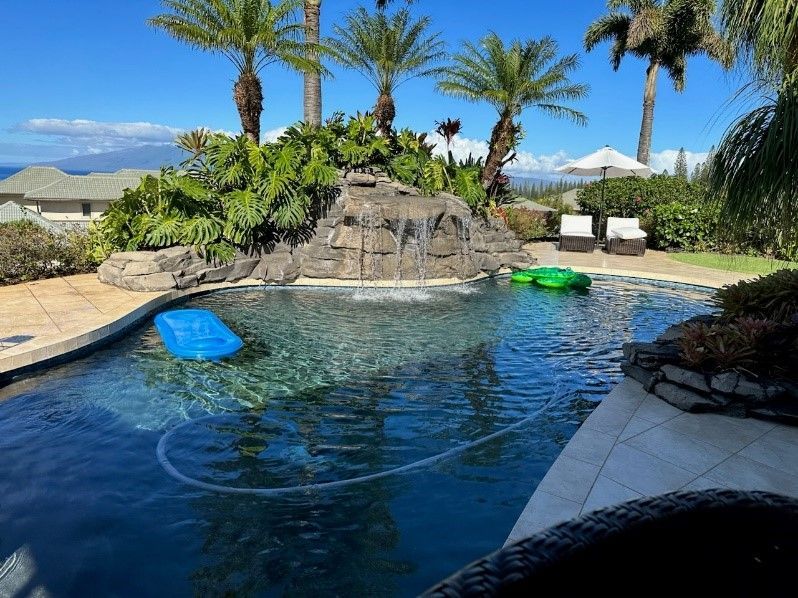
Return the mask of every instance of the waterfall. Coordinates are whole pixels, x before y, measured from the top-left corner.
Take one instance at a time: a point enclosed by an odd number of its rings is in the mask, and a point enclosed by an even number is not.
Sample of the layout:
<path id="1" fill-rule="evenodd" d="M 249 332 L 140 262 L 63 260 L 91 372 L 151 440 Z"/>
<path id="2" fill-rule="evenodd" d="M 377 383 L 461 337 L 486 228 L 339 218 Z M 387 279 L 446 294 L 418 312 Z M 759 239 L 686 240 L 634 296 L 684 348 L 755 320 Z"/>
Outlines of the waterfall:
<path id="1" fill-rule="evenodd" d="M 472 262 L 472 249 L 470 236 L 471 216 L 466 216 L 458 219 L 458 234 L 460 246 L 460 271 L 459 273 L 461 281 L 465 282 L 470 271 L 469 268 Z"/>
<path id="2" fill-rule="evenodd" d="M 396 244 L 395 259 L 395 263 L 394 284 L 395 288 L 400 288 L 402 281 L 402 261 L 404 245 L 404 237 L 407 221 L 406 217 L 402 217 L 396 222 L 395 239 Z"/>
<path id="3" fill-rule="evenodd" d="M 415 251 L 419 285 L 425 287 L 429 252 L 429 247 L 433 233 L 434 219 L 428 218 L 413 221 L 416 241 Z"/>
<path id="4" fill-rule="evenodd" d="M 359 284 L 360 288 L 364 288 L 366 278 L 365 274 L 366 270 L 366 259 L 369 255 L 371 260 L 370 269 L 370 279 L 373 285 L 377 282 L 377 258 L 378 224 L 380 224 L 379 208 L 371 205 L 366 205 L 358 215 L 358 223 L 361 233 L 361 243 L 359 259 Z"/>

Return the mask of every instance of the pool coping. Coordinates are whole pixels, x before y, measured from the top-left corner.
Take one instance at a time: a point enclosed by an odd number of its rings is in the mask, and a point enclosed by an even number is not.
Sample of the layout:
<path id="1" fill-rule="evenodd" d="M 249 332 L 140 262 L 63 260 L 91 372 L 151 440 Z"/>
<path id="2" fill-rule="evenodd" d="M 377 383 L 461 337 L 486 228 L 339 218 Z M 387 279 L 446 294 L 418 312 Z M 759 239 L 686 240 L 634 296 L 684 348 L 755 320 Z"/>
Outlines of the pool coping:
<path id="1" fill-rule="evenodd" d="M 112 312 L 92 329 L 75 332 L 68 331 L 29 341 L 0 353 L 0 386 L 4 386 L 16 378 L 82 357 L 116 340 L 158 310 L 203 294 L 229 289 L 288 287 L 331 288 L 359 288 L 362 283 L 354 280 L 300 278 L 283 286 L 252 279 L 246 279 L 233 283 L 216 283 L 190 289 L 166 291 L 150 299 L 133 309 L 118 313 Z M 721 287 L 692 276 L 680 276 L 662 275 L 642 271 L 593 267 L 571 267 L 574 271 L 587 274 L 689 285 L 712 289 Z M 416 281 L 403 281 L 399 288 L 436 288 L 474 283 L 510 274 L 511 269 L 502 269 L 491 275 L 483 273 L 465 281 L 457 279 L 433 279 L 420 283 Z M 396 288 L 397 284 L 392 279 L 368 284 L 368 288 Z"/>

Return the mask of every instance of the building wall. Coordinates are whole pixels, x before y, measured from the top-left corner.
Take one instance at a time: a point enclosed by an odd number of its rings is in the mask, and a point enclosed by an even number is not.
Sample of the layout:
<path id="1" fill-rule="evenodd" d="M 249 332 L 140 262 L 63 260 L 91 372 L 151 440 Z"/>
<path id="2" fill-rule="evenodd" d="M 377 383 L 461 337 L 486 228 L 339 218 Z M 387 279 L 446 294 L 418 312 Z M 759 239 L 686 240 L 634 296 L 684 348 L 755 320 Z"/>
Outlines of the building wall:
<path id="1" fill-rule="evenodd" d="M 39 211 L 45 218 L 54 222 L 65 223 L 86 223 L 97 218 L 108 208 L 109 201 L 93 201 L 89 202 L 75 201 L 65 201 L 61 200 L 57 201 L 39 200 L 37 205 L 36 201 L 28 199 L 22 199 L 17 202 L 35 211 Z M 82 211 L 82 203 L 91 203 L 91 217 L 84 217 Z"/>

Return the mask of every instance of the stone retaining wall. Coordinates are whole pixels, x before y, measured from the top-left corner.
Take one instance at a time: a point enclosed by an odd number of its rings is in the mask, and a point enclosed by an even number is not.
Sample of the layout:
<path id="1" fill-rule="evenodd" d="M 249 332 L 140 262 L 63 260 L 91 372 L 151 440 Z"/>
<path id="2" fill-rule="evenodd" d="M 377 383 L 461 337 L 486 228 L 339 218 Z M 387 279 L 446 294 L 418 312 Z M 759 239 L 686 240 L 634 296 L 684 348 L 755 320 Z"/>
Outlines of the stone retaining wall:
<path id="1" fill-rule="evenodd" d="M 798 425 L 798 388 L 787 380 L 772 380 L 741 371 L 710 373 L 693 370 L 683 365 L 678 342 L 683 328 L 681 324 L 672 327 L 652 343 L 627 343 L 623 345 L 624 359 L 620 367 L 626 375 L 640 382 L 646 390 L 678 408 L 688 412 L 703 413 L 719 413 L 740 417 L 754 417 Z M 701 316 L 692 320 L 715 320 L 710 316 Z"/>

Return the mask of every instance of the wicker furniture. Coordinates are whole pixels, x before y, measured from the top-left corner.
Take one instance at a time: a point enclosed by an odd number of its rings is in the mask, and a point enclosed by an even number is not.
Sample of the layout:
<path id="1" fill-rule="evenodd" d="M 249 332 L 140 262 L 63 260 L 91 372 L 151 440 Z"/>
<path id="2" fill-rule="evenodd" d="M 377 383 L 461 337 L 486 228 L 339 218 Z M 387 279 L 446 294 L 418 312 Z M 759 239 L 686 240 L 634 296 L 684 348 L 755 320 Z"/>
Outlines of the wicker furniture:
<path id="1" fill-rule="evenodd" d="M 559 251 L 568 251 L 593 252 L 596 244 L 596 238 L 592 231 L 592 216 L 583 216 L 563 215 L 561 221 L 559 244 Z"/>
<path id="2" fill-rule="evenodd" d="M 588 514 L 545 530 L 476 562 L 427 591 L 426 597 L 485 596 L 798 596 L 798 499 L 763 492 L 743 492 L 725 489 L 674 493 L 641 499 Z"/>
<path id="3" fill-rule="evenodd" d="M 607 219 L 606 249 L 609 254 L 644 256 L 646 249 L 646 233 L 639 228 L 639 218 L 621 218 L 611 217 Z M 631 232 L 631 238 L 624 238 L 628 232 Z"/>

